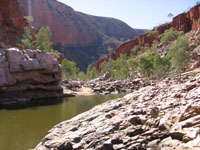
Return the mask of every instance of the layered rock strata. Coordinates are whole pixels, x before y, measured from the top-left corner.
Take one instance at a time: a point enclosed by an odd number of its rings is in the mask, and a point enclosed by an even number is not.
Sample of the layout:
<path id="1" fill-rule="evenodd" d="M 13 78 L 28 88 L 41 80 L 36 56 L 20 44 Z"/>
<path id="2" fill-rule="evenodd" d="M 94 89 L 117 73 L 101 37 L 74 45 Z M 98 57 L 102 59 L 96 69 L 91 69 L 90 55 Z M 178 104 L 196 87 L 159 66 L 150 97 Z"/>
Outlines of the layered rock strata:
<path id="1" fill-rule="evenodd" d="M 139 89 L 139 90 L 125 96 L 124 98 L 112 100 L 101 105 L 95 107 L 89 111 L 79 115 L 70 120 L 62 122 L 49 131 L 48 135 L 46 136 L 36 148 L 36 150 L 79 150 L 83 149 L 92 150 L 120 150 L 124 149 L 129 150 L 172 150 L 170 149 L 179 150 L 199 150 L 200 148 L 200 104 L 200 75 L 192 78 L 184 76 L 182 80 L 172 80 L 168 78 L 160 82 L 153 86 L 149 86 Z"/>
<path id="2" fill-rule="evenodd" d="M 163 33 L 164 33 L 164 31 L 169 29 L 172 27 L 177 30 L 180 31 L 188 32 L 192 30 L 198 30 L 200 26 L 199 17 L 200 19 L 200 3 L 192 8 L 187 13 L 183 13 L 173 18 L 173 21 L 169 23 L 161 25 L 161 26 L 155 28 L 154 30 L 157 30 L 158 32 L 157 34 L 149 35 L 149 33 L 146 33 L 133 40 L 127 42 L 121 45 L 111 54 L 98 60 L 92 67 L 95 67 L 99 72 L 101 69 L 101 64 L 105 61 L 107 61 L 112 58 L 112 59 L 116 60 L 120 55 L 121 54 L 125 54 L 130 55 L 131 50 L 134 46 L 138 45 L 141 49 L 142 48 L 146 45 L 151 45 L 155 39 L 159 41 L 159 35 Z"/>
<path id="3" fill-rule="evenodd" d="M 0 108 L 5 108 L 11 106 L 17 107 L 18 106 L 23 106 L 35 104 L 39 104 L 43 101 L 48 104 L 48 99 L 53 98 L 57 98 L 62 96 L 62 88 L 60 87 L 61 75 L 61 67 L 58 63 L 57 59 L 52 55 L 48 53 L 44 52 L 29 50 L 21 50 L 14 48 L 2 50 L 0 52 L 0 98 L 1 96 L 0 103 Z M 36 100 L 41 99 L 41 102 Z"/>

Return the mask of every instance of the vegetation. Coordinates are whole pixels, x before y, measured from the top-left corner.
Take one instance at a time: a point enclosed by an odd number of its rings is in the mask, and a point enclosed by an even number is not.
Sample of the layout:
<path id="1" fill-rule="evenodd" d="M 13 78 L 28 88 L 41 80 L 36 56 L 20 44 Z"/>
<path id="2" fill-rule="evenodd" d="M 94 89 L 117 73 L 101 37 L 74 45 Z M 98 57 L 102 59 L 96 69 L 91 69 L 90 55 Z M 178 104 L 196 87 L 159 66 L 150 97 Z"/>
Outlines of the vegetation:
<path id="1" fill-rule="evenodd" d="M 183 35 L 185 33 L 181 31 L 177 31 L 172 28 L 168 29 L 170 30 L 165 30 L 165 32 L 164 33 L 160 35 L 160 39 L 161 43 L 165 44 L 175 40 L 179 37 Z"/>
<path id="2" fill-rule="evenodd" d="M 168 74 L 170 67 L 170 62 L 168 58 L 166 57 L 161 57 L 159 53 L 155 52 L 150 52 L 149 55 L 145 56 L 141 56 L 139 60 L 139 64 L 140 70 L 143 76 L 149 78 L 153 77 L 153 76 L 157 78 L 161 78 L 166 76 Z"/>
<path id="3" fill-rule="evenodd" d="M 147 33 L 149 34 L 147 35 L 148 37 L 158 34 L 158 31 L 157 30 L 153 30 Z"/>
<path id="4" fill-rule="evenodd" d="M 174 68 L 176 73 L 179 74 L 180 74 L 182 70 L 188 66 L 190 61 L 190 54 L 188 50 L 189 46 L 189 41 L 188 43 L 187 39 L 181 38 L 179 38 L 176 42 L 169 50 L 168 55 L 170 58 L 171 63 Z"/>
<path id="5" fill-rule="evenodd" d="M 22 36 L 21 44 L 18 44 L 24 48 L 34 49 L 34 45 L 33 40 L 30 29 L 28 28 L 30 27 L 24 27 L 24 34 Z"/>
<path id="6" fill-rule="evenodd" d="M 76 79 L 77 77 L 77 75 L 79 71 L 79 69 L 76 65 L 76 63 L 65 58 L 62 62 L 62 73 L 64 78 L 67 79 Z"/>
<path id="7" fill-rule="evenodd" d="M 139 51 L 139 46 L 138 45 L 134 46 L 131 50 L 131 55 L 133 56 L 137 56 L 137 55 Z"/>
<path id="8" fill-rule="evenodd" d="M 49 52 L 54 51 L 52 47 L 53 46 L 53 42 L 51 42 L 51 38 L 52 34 L 49 27 L 42 27 L 39 31 L 36 36 L 35 44 L 36 48 L 42 50 L 40 51 L 44 51 Z"/>
<path id="9" fill-rule="evenodd" d="M 199 73 L 195 72 L 191 72 L 190 75 L 192 77 L 194 77 Z"/>

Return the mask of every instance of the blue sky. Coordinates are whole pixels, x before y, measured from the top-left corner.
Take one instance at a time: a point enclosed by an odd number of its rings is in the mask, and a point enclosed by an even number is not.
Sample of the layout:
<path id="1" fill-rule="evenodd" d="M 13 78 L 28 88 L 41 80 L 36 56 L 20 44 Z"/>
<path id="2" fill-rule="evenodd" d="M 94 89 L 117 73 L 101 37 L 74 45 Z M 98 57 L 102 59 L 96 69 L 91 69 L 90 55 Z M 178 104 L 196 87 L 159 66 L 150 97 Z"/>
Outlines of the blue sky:
<path id="1" fill-rule="evenodd" d="M 195 5 L 198 0 L 57 0 L 64 3 L 72 7 L 74 10 L 82 12 L 93 15 L 100 16 L 116 18 L 121 20 L 125 22 L 129 25 L 134 28 L 146 29 L 150 29 L 154 27 L 164 23 L 170 21 L 171 19 L 167 17 L 169 13 L 171 13 L 175 16 L 187 10 Z"/>

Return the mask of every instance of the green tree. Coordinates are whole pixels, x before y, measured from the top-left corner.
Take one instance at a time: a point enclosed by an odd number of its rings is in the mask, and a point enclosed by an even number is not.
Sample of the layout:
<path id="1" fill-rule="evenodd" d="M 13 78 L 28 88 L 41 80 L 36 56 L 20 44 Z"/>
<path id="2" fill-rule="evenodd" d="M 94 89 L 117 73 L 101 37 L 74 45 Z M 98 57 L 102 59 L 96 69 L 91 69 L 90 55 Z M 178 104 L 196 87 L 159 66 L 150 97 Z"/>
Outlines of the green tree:
<path id="1" fill-rule="evenodd" d="M 131 49 L 131 55 L 136 56 L 137 56 L 139 50 L 139 46 L 137 45 L 135 46 Z"/>
<path id="2" fill-rule="evenodd" d="M 129 59 L 128 62 L 128 64 L 132 72 L 135 72 L 138 66 L 138 63 L 136 59 Z"/>
<path id="3" fill-rule="evenodd" d="M 89 79 L 93 79 L 99 76 L 99 74 L 96 69 L 95 67 L 91 69 L 91 65 L 89 65 L 87 71 L 87 76 L 86 74 L 88 80 Z"/>
<path id="4" fill-rule="evenodd" d="M 79 69 L 76 65 L 76 63 L 65 58 L 62 62 L 62 73 L 65 78 L 69 79 L 73 79 L 77 78 L 77 74 L 79 71 Z"/>
<path id="5" fill-rule="evenodd" d="M 23 33 L 21 43 L 23 43 L 19 45 L 25 48 L 34 49 L 33 39 L 31 34 L 30 29 L 29 27 L 24 27 L 24 35 Z"/>
<path id="6" fill-rule="evenodd" d="M 188 50 L 189 46 L 189 43 L 187 39 L 183 38 L 179 38 L 175 43 L 169 50 L 168 55 L 170 58 L 171 63 L 173 67 L 174 67 L 177 74 L 180 74 L 183 68 L 187 67 L 189 65 L 190 61 L 190 54 Z"/>
<path id="7" fill-rule="evenodd" d="M 53 42 L 51 42 L 51 38 L 52 34 L 49 27 L 42 27 L 39 31 L 36 36 L 35 45 L 36 43 L 36 48 L 41 49 L 39 50 L 49 52 L 53 51 L 52 45 L 53 47 Z"/>
<path id="8" fill-rule="evenodd" d="M 80 80 L 86 80 L 86 76 L 84 72 L 80 71 L 82 72 L 77 73 L 79 74 L 77 75 Z"/>
<path id="9" fill-rule="evenodd" d="M 153 65 L 153 73 L 156 77 L 160 79 L 161 78 L 167 76 L 170 70 L 170 61 L 168 57 L 161 57 L 159 53 L 158 53 L 154 56 Z"/>
<path id="10" fill-rule="evenodd" d="M 175 28 L 171 28 L 168 30 L 164 30 L 166 31 L 162 34 L 160 36 L 161 43 L 165 44 L 175 40 L 179 37 L 183 35 L 185 33 L 181 31 L 177 31 L 173 29 Z"/>

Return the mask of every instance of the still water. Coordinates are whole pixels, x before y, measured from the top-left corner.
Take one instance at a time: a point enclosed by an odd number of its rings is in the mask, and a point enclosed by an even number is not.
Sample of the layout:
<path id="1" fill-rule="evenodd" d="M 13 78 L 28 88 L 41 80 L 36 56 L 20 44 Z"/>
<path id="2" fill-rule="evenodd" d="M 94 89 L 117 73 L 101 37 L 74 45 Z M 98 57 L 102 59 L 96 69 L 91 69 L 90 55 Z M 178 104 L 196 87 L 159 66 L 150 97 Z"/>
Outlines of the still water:
<path id="1" fill-rule="evenodd" d="M 109 95 L 105 96 L 99 95 L 94 96 L 80 97 L 66 98 L 63 103 L 55 105 L 43 106 L 29 108 L 18 110 L 0 110 L 0 150 L 27 150 L 35 147 L 47 133 L 47 131 L 57 124 L 63 121 L 71 118 L 81 113 L 90 109 L 96 105 L 100 104 L 114 98 L 122 97 L 126 94 L 122 94 L 118 95 Z"/>

